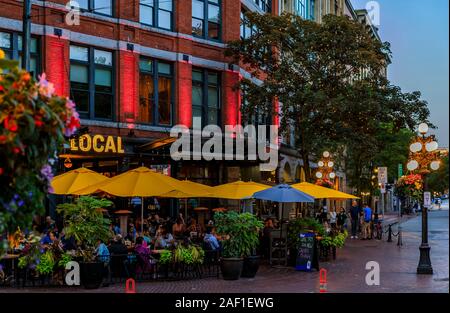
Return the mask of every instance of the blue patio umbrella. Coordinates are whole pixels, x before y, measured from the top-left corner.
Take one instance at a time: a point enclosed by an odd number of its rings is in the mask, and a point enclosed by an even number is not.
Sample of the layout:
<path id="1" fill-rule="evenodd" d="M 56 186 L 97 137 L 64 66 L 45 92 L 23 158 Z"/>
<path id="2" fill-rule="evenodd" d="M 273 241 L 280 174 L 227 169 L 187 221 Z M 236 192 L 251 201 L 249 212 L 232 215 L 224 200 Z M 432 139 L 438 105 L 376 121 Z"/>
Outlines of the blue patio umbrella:
<path id="1" fill-rule="evenodd" d="M 282 203 L 292 203 L 307 202 L 311 203 L 314 202 L 315 198 L 294 188 L 289 185 L 285 184 L 281 184 L 271 188 L 257 192 L 253 194 L 253 198 L 257 199 L 264 200 L 272 201 Z M 281 207 L 280 233 L 280 242 L 283 237 L 282 234 L 283 231 L 282 228 L 283 221 L 282 216 L 283 204 Z"/>
<path id="2" fill-rule="evenodd" d="M 315 198 L 294 188 L 289 185 L 285 184 L 281 184 L 276 186 L 275 186 L 268 189 L 257 192 L 253 194 L 253 198 L 263 200 L 285 203 L 314 202 Z"/>

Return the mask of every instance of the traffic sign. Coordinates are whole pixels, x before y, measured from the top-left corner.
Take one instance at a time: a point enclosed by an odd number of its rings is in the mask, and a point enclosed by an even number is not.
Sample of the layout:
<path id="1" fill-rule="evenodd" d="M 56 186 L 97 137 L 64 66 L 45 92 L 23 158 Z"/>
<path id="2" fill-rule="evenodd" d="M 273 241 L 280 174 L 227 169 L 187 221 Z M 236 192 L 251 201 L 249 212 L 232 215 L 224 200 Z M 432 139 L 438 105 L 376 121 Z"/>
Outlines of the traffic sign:
<path id="1" fill-rule="evenodd" d="M 424 207 L 428 208 L 431 207 L 431 192 L 424 192 Z"/>
<path id="2" fill-rule="evenodd" d="M 378 183 L 381 184 L 387 184 L 388 181 L 387 176 L 387 167 L 379 167 L 378 170 Z"/>
<path id="3" fill-rule="evenodd" d="M 401 164 L 398 164 L 398 178 L 402 177 L 403 175 L 403 164 L 399 163 Z"/>

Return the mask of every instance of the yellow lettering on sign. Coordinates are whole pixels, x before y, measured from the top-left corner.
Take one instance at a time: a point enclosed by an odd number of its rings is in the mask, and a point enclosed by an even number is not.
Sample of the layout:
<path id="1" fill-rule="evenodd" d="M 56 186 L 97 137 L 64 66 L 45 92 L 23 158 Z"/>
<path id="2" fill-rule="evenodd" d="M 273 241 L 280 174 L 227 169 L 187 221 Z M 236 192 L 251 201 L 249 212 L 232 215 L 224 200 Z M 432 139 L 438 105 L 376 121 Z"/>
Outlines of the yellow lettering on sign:
<path id="1" fill-rule="evenodd" d="M 91 136 L 87 135 L 84 135 L 79 138 L 79 147 L 81 151 L 86 152 L 87 152 L 91 150 L 91 146 L 92 142 Z"/>
<path id="2" fill-rule="evenodd" d="M 113 138 L 114 137 L 108 136 L 107 139 L 105 148 L 104 152 L 111 152 L 116 153 L 116 149 L 115 144 Z"/>
<path id="3" fill-rule="evenodd" d="M 78 148 L 76 144 L 76 140 L 74 139 L 70 139 L 70 150 L 73 151 L 78 151 Z"/>
<path id="4" fill-rule="evenodd" d="M 120 153 L 125 153 L 125 152 L 122 146 L 122 139 L 123 138 L 119 137 L 117 139 L 117 152 Z"/>
<path id="5" fill-rule="evenodd" d="M 103 146 L 104 141 L 105 141 L 104 137 L 101 135 L 95 135 L 93 138 L 93 150 L 96 152 L 100 153 L 104 151 L 105 149 L 104 144 Z M 99 146 L 98 144 L 99 142 L 103 144 L 101 145 Z"/>

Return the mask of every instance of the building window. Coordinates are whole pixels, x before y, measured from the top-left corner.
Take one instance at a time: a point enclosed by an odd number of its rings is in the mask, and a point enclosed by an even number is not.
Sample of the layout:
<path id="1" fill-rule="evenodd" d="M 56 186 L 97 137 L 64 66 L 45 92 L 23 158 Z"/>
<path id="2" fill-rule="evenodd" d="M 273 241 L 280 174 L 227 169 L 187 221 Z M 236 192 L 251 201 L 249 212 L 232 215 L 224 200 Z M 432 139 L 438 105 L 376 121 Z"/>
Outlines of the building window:
<path id="1" fill-rule="evenodd" d="M 271 12 L 271 0 L 253 0 L 254 3 L 263 11 L 269 13 Z"/>
<path id="2" fill-rule="evenodd" d="M 113 12 L 114 0 L 77 0 L 78 3 L 81 10 L 83 10 L 100 14 L 110 16 L 114 15 L 113 14 Z"/>
<path id="3" fill-rule="evenodd" d="M 172 30 L 173 8 L 173 0 L 140 0 L 140 22 L 144 24 L 169 30 Z"/>
<path id="4" fill-rule="evenodd" d="M 315 0 L 284 0 L 283 5 L 283 11 L 285 11 L 299 16 L 303 18 L 304 19 L 311 20 L 315 20 Z"/>
<path id="5" fill-rule="evenodd" d="M 90 47 L 86 47 L 70 45 L 70 74 L 71 96 L 76 104 L 81 116 L 85 118 L 96 119 L 113 119 L 113 107 L 114 92 L 113 85 L 114 81 L 113 66 L 113 53 L 108 51 L 101 50 Z"/>
<path id="6" fill-rule="evenodd" d="M 19 61 L 19 67 L 22 67 L 22 36 L 16 33 L 0 32 L 0 47 L 5 53 L 6 58 Z M 40 74 L 39 51 L 38 39 L 33 37 L 32 36 L 30 47 L 30 72 L 35 79 Z"/>
<path id="7" fill-rule="evenodd" d="M 216 40 L 220 40 L 221 18 L 221 0 L 192 0 L 192 32 L 194 36 L 210 39 Z"/>
<path id="8" fill-rule="evenodd" d="M 201 119 L 203 125 L 220 125 L 220 111 L 221 107 L 220 98 L 220 74 L 216 72 L 200 69 L 193 69 L 192 74 L 192 106 L 193 118 L 197 117 Z"/>
<path id="9" fill-rule="evenodd" d="M 251 25 L 249 21 L 245 15 L 245 11 L 243 10 L 241 11 L 240 20 L 240 35 L 241 39 L 245 39 L 249 38 L 253 35 L 257 33 L 258 30 L 256 26 L 252 25 Z"/>
<path id="10" fill-rule="evenodd" d="M 139 111 L 138 118 L 139 122 L 155 125 L 168 126 L 172 125 L 173 90 L 173 74 L 172 65 L 168 63 L 156 60 L 145 58 L 141 58 L 140 62 L 139 101 Z"/>

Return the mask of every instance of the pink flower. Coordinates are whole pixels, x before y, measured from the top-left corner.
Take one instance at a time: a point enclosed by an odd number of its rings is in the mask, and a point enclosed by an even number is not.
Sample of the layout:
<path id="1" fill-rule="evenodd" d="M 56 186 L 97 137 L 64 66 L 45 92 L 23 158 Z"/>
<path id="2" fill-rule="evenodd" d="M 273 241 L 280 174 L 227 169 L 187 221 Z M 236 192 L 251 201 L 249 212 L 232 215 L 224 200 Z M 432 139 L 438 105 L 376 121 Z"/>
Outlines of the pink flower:
<path id="1" fill-rule="evenodd" d="M 46 79 L 46 75 L 44 72 L 39 78 L 38 86 L 39 88 L 39 92 L 41 95 L 49 98 L 52 97 L 55 91 L 54 84 L 47 81 Z"/>

